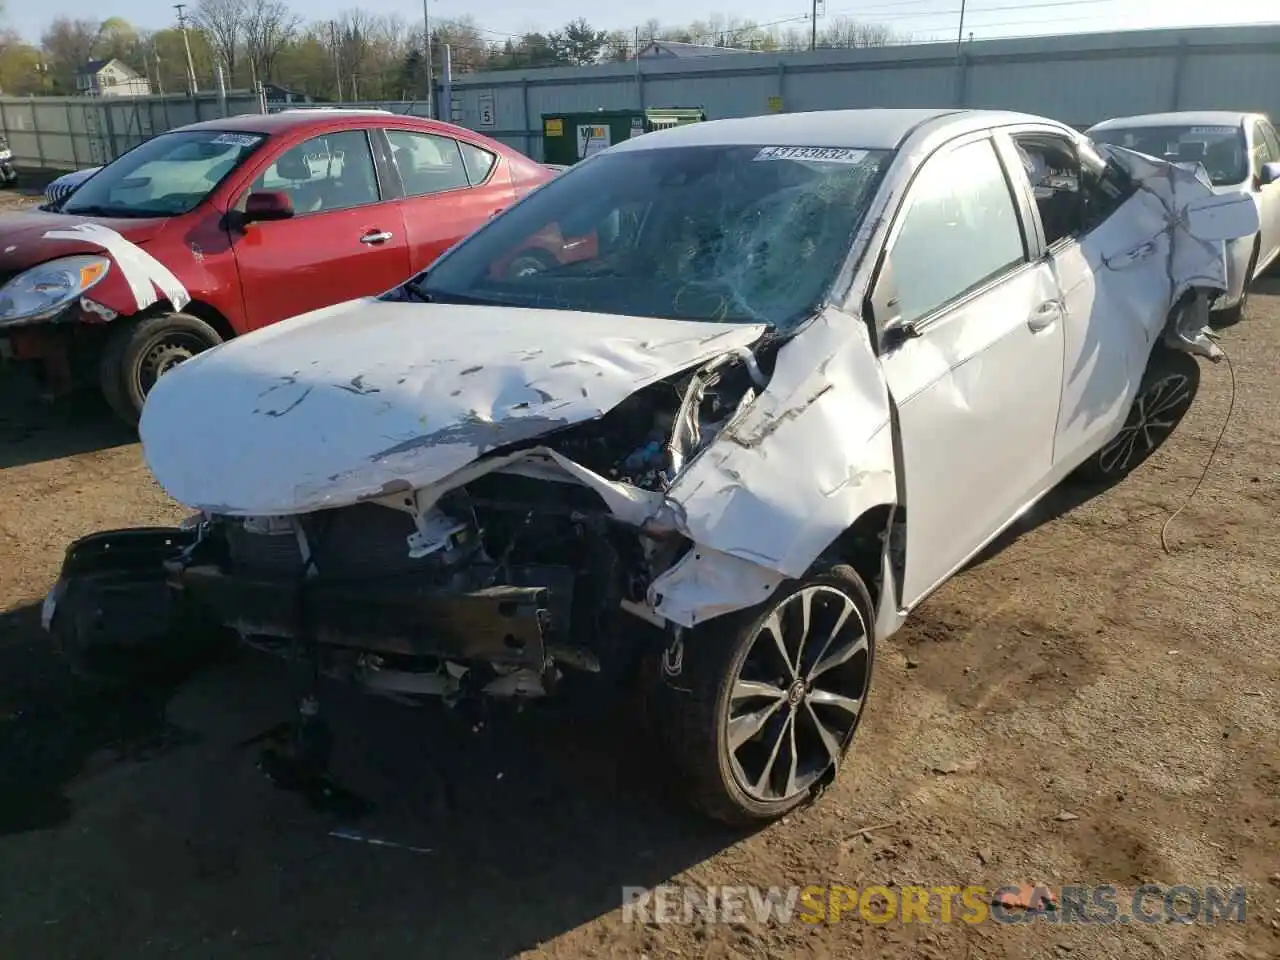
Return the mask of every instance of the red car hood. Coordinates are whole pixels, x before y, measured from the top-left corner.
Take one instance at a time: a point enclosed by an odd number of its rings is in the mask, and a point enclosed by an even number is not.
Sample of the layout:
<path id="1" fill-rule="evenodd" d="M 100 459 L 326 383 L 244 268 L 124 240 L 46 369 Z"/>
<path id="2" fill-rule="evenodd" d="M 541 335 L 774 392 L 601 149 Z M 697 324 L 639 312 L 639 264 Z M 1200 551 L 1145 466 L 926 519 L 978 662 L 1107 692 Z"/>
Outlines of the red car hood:
<path id="1" fill-rule="evenodd" d="M 142 246 L 155 238 L 168 222 L 165 218 L 131 219 L 109 218 L 47 212 L 37 209 L 8 214 L 0 220 L 0 276 L 10 275 L 54 258 L 76 254 L 101 252 L 100 248 L 90 243 L 62 239 L 56 240 L 44 239 L 44 233 L 55 230 L 66 230 L 80 224 L 96 224 L 113 230 L 134 244 Z"/>

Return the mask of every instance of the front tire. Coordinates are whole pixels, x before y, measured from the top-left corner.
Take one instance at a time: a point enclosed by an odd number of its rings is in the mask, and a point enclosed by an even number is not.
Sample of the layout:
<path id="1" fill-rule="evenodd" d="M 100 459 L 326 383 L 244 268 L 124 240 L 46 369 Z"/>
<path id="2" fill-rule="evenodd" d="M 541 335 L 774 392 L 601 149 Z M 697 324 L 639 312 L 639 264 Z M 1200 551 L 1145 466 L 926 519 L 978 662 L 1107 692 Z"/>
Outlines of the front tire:
<path id="1" fill-rule="evenodd" d="M 101 392 L 114 413 L 128 424 L 136 426 L 146 397 L 160 376 L 199 353 L 222 342 L 222 338 L 212 326 L 197 317 L 182 313 L 162 313 L 127 322 L 113 332 L 100 359 L 99 376 Z"/>
<path id="2" fill-rule="evenodd" d="M 1236 304 L 1220 313 L 1221 325 L 1229 325 L 1239 322 L 1244 316 L 1247 309 L 1250 293 L 1250 289 L 1260 254 L 1261 238 L 1259 234 L 1253 246 L 1251 256 L 1246 269 L 1240 297 Z"/>
<path id="3" fill-rule="evenodd" d="M 870 687 L 875 650 L 873 605 L 865 585 L 851 567 L 840 565 L 782 587 L 761 607 L 725 616 L 685 634 L 678 672 L 674 677 L 671 650 L 663 662 L 664 676 L 655 712 L 688 798 L 703 814 L 735 826 L 777 819 L 815 796 L 833 779 L 854 738 Z"/>

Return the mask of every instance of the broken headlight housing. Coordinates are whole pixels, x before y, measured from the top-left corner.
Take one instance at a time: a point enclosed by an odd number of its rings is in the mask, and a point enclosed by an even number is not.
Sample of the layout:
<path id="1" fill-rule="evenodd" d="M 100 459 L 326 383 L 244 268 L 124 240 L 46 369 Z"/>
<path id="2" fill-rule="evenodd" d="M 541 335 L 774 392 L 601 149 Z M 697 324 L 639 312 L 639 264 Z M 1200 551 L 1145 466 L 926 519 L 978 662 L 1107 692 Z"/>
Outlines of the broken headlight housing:
<path id="1" fill-rule="evenodd" d="M 0 326 L 22 322 L 38 321 L 54 316 L 100 282 L 108 273 L 111 261 L 106 257 L 90 255 L 78 255 L 53 260 L 27 270 L 13 278 L 0 289 Z"/>

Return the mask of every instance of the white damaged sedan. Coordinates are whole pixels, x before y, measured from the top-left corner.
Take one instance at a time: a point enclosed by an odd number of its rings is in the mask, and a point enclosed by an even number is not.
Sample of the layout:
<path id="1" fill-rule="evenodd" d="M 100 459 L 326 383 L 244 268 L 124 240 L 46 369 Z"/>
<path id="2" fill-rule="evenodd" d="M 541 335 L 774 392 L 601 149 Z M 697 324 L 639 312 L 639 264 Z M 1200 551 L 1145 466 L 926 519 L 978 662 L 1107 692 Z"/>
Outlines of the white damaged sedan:
<path id="1" fill-rule="evenodd" d="M 1257 209 L 1247 196 L 1217 196 L 1202 173 L 1093 143 L 1066 126 L 1036 117 L 994 112 L 878 110 L 789 114 L 688 125 L 624 142 L 578 165 L 499 216 L 399 289 L 288 320 L 203 353 L 159 381 L 139 425 L 147 462 L 164 490 L 199 513 L 180 529 L 111 530 L 73 543 L 43 612 L 46 626 L 82 670 L 185 648 L 192 624 L 208 624 L 290 657 L 310 675 L 341 676 L 388 695 L 474 704 L 644 678 L 650 715 L 692 800 L 711 817 L 738 822 L 775 818 L 815 795 L 838 773 L 866 707 L 876 649 L 912 609 L 1071 472 L 1119 478 L 1170 432 L 1193 398 L 1199 356 L 1219 355 L 1205 331 L 1208 304 L 1225 286 L 1224 241 L 1258 231 Z M 307 691 L 287 757 L 297 770 L 324 770 L 315 689 Z M 514 255 L 532 244 L 554 252 L 537 269 L 509 270 Z"/>

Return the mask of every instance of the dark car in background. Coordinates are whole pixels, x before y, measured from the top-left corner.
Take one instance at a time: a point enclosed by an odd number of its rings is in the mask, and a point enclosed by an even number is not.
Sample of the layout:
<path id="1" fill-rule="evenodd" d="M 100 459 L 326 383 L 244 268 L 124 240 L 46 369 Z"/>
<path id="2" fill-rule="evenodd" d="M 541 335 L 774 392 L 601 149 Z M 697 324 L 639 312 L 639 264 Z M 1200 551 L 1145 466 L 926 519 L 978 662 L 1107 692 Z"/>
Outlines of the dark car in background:
<path id="1" fill-rule="evenodd" d="M 48 393 L 61 394 L 84 382 L 96 382 L 114 411 L 134 423 L 155 380 L 181 361 L 237 335 L 313 309 L 390 289 L 425 267 L 472 230 L 554 175 L 551 171 L 497 141 L 450 124 L 376 111 L 334 109 L 233 117 L 181 127 L 147 140 L 91 175 L 52 208 L 16 212 L 0 222 L 0 358 L 31 362 Z"/>
<path id="2" fill-rule="evenodd" d="M 18 177 L 13 161 L 12 151 L 6 138 L 0 134 L 0 187 L 7 187 L 16 184 Z"/>

